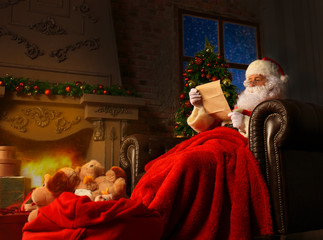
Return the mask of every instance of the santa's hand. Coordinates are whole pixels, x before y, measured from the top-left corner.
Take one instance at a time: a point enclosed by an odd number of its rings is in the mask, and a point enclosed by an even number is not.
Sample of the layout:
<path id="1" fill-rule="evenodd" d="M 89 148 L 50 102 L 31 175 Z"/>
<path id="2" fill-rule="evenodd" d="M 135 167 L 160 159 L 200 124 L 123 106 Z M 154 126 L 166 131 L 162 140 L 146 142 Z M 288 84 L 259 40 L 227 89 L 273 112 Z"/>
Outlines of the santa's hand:
<path id="1" fill-rule="evenodd" d="M 227 115 L 230 117 L 231 117 L 231 122 L 232 120 L 233 127 L 237 128 L 241 130 L 244 130 L 245 129 L 244 116 L 242 113 L 238 112 L 232 112 Z"/>
<path id="2" fill-rule="evenodd" d="M 196 107 L 199 108 L 203 106 L 202 99 L 202 97 L 196 88 L 192 88 L 189 93 L 190 101 L 191 104 Z"/>

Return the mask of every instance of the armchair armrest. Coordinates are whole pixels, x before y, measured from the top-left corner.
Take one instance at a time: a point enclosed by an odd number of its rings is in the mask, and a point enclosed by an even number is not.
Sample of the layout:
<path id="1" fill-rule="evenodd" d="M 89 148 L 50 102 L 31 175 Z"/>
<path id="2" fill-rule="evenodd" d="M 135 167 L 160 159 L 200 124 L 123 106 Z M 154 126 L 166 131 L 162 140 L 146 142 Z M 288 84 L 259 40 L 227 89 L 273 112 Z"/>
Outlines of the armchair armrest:
<path id="1" fill-rule="evenodd" d="M 134 135 L 127 136 L 122 143 L 120 151 L 120 165 L 125 171 L 127 175 L 127 191 L 128 195 L 130 195 L 137 183 L 145 172 L 144 168 L 147 163 L 152 160 L 160 156 L 165 153 L 183 140 L 183 138 L 177 138 L 166 136 L 156 136 L 141 134 L 132 134 Z"/>
<path id="2" fill-rule="evenodd" d="M 320 229 L 323 229 L 323 188 L 322 190 L 323 176 L 323 107 L 315 104 L 304 103 L 294 100 L 269 100 L 257 106 L 251 115 L 249 129 L 249 147 L 258 160 L 268 185 L 272 203 L 273 216 L 275 231 L 282 234 Z"/>

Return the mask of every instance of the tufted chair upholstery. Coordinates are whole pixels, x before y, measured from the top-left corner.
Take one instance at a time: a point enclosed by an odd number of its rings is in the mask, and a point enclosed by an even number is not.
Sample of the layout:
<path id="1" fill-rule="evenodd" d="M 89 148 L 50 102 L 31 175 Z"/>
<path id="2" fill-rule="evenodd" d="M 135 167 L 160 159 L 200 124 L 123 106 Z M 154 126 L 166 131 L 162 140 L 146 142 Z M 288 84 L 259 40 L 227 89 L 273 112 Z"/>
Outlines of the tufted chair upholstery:
<path id="1" fill-rule="evenodd" d="M 291 233 L 307 231 L 319 229 L 323 229 L 323 115 L 323 106 L 299 102 L 294 100 L 272 100 L 260 104 L 253 112 L 251 118 L 249 134 L 249 147 L 260 163 L 270 192 L 275 230 L 278 234 L 285 235 Z"/>
<path id="2" fill-rule="evenodd" d="M 294 100 L 268 100 L 257 106 L 251 115 L 249 129 L 249 147 L 258 160 L 267 183 L 271 199 L 272 213 L 274 224 L 275 237 L 285 239 L 294 233 L 305 232 L 313 230 L 323 229 L 323 106 L 301 102 Z M 144 165 L 169 150 L 184 139 L 162 136 L 151 136 L 140 134 L 135 134 L 126 137 L 121 146 L 120 159 L 120 166 L 125 169 L 128 176 L 128 195 L 132 191 L 137 183 L 144 173 Z M 304 239 L 314 239 L 305 237 Z"/>

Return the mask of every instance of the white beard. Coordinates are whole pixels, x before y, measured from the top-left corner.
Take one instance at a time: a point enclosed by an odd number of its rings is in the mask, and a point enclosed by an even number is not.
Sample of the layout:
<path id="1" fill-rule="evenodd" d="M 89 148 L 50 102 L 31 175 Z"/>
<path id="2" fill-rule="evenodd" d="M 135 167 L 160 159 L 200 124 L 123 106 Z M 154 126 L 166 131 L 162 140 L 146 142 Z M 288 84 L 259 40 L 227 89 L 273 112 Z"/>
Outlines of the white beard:
<path id="1" fill-rule="evenodd" d="M 281 98 L 283 95 L 283 85 L 282 80 L 281 82 L 279 78 L 272 76 L 268 76 L 267 78 L 267 82 L 264 86 L 246 87 L 246 89 L 240 94 L 238 99 L 237 102 L 236 107 L 247 110 L 252 111 L 253 111 L 255 107 L 263 101 L 275 98 Z"/>
<path id="2" fill-rule="evenodd" d="M 237 102 L 237 107 L 243 109 L 245 109 L 251 111 L 260 103 L 271 98 L 270 95 L 270 91 L 264 86 L 257 86 L 255 87 L 246 87 L 246 89 L 240 94 L 238 99 Z"/>

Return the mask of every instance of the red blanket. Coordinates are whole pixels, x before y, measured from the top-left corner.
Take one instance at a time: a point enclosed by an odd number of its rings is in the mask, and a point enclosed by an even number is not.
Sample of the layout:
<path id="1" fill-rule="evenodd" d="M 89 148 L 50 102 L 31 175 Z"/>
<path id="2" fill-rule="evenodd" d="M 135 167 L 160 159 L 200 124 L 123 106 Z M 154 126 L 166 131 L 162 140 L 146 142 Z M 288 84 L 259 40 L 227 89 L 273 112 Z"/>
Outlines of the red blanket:
<path id="1" fill-rule="evenodd" d="M 121 199 L 118 201 L 92 202 L 87 196 L 76 196 L 75 194 L 66 192 L 61 194 L 54 202 L 47 206 L 40 208 L 37 218 L 30 222 L 25 224 L 23 231 L 23 240 L 29 240 L 70 239 L 68 240 L 77 239 L 97 240 L 106 239 L 144 239 L 148 240 L 155 239 L 159 239 L 162 234 L 163 224 L 158 213 L 148 209 L 142 204 L 129 199 Z"/>
<path id="2" fill-rule="evenodd" d="M 213 130 L 202 133 L 179 144 L 165 154 L 146 165 L 146 173 L 139 182 L 131 195 L 131 199 L 141 201 L 150 209 L 157 210 L 162 216 L 165 226 L 163 237 L 165 239 L 249 239 L 255 235 L 263 235 L 272 234 L 272 224 L 268 191 L 257 161 L 248 148 L 247 139 L 234 130 L 223 127 L 219 127 Z"/>

